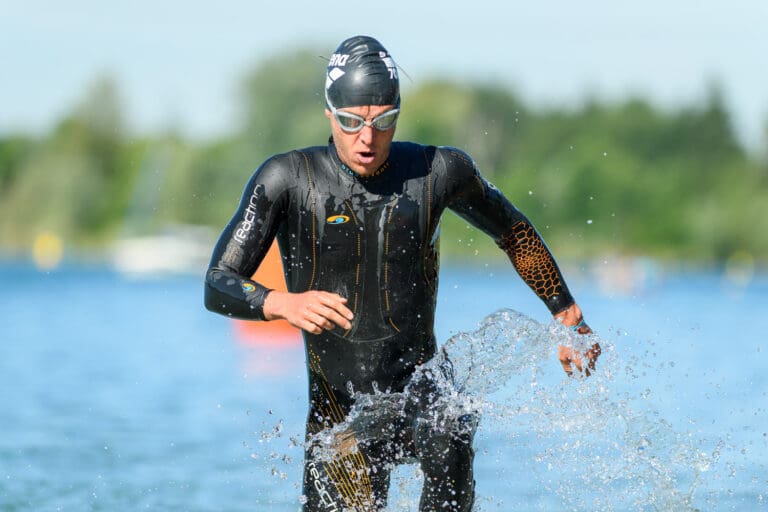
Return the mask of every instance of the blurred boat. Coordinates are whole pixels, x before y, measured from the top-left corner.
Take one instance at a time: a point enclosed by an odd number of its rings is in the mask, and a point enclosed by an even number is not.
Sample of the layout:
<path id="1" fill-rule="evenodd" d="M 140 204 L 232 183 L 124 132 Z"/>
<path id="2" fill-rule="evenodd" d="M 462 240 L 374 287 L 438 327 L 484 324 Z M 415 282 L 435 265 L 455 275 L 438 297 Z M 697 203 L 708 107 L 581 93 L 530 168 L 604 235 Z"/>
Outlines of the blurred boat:
<path id="1" fill-rule="evenodd" d="M 130 202 L 124 218 L 120 237 L 113 243 L 110 252 L 112 266 L 119 272 L 134 277 L 160 277 L 170 274 L 195 274 L 203 276 L 208 264 L 217 233 L 205 226 L 172 223 L 158 229 L 157 213 L 162 207 L 161 194 L 172 162 L 177 158 L 175 145 L 162 143 L 147 151 L 140 165 Z"/>
<path id="2" fill-rule="evenodd" d="M 113 245 L 110 252 L 112 266 L 119 272 L 134 277 L 160 277 L 170 274 L 197 274 L 203 277 L 209 261 L 214 238 L 214 234 L 209 228 L 196 226 L 176 226 L 159 234 L 119 238 Z"/>

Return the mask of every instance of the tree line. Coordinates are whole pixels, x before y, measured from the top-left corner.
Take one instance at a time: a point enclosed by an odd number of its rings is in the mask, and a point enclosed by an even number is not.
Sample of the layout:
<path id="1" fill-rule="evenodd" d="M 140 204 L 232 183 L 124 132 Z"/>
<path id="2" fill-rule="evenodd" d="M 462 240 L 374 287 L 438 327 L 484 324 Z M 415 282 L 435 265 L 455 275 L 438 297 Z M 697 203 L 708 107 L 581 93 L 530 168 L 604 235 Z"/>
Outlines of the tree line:
<path id="1" fill-rule="evenodd" d="M 610 253 L 718 263 L 739 252 L 763 261 L 768 260 L 768 165 L 764 156 L 749 153 L 737 139 L 721 92 L 714 86 L 704 101 L 675 108 L 660 108 L 640 96 L 612 102 L 590 97 L 574 108 L 533 108 L 506 85 L 433 79 L 419 84 L 404 83 L 402 113 L 395 139 L 461 147 L 473 156 L 484 174 L 530 217 L 557 253 L 584 259 Z M 23 249 L 42 230 L 57 233 L 71 247 L 100 250 L 122 235 L 154 233 L 174 225 L 203 225 L 219 230 L 229 218 L 252 171 L 269 155 L 299 147 L 325 144 L 330 132 L 323 113 L 323 61 L 307 51 L 277 55 L 244 74 L 236 104 L 241 115 L 230 134 L 202 142 L 169 133 L 138 136 L 129 132 L 117 84 L 108 77 L 97 79 L 79 103 L 44 136 L 0 135 L 0 249 Z M 451 213 L 443 221 L 444 253 L 458 257 L 499 255 L 490 241 Z"/>

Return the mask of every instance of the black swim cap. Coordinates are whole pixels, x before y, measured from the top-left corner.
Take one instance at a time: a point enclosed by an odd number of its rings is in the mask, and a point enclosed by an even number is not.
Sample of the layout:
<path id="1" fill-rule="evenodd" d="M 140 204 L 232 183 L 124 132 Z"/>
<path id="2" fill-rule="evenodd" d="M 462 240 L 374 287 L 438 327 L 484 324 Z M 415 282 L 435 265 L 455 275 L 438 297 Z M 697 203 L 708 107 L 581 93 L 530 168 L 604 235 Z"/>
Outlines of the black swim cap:
<path id="1" fill-rule="evenodd" d="M 331 57 L 328 65 L 325 89 L 326 101 L 336 108 L 372 105 L 398 105 L 400 100 L 398 72 L 394 62 L 385 48 L 374 38 L 367 36 L 354 36 L 342 42 Z"/>

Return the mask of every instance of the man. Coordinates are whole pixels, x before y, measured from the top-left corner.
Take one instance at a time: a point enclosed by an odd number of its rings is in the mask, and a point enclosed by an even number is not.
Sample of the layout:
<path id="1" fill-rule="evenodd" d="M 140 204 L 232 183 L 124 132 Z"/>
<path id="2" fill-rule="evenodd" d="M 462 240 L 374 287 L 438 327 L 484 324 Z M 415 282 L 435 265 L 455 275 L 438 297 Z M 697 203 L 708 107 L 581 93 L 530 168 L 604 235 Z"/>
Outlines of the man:
<path id="1" fill-rule="evenodd" d="M 590 332 L 555 262 L 533 225 L 495 188 L 482 178 L 470 157 L 456 149 L 393 141 L 400 104 L 398 73 L 394 61 L 378 40 L 360 35 L 342 42 L 330 59 L 325 84 L 326 111 L 333 135 L 327 146 L 306 148 L 272 157 L 262 164 L 247 184 L 241 204 L 216 245 L 206 280 L 206 308 L 236 318 L 256 320 L 285 319 L 303 331 L 307 359 L 310 401 L 307 437 L 343 422 L 352 405 L 355 393 L 402 392 L 418 367 L 436 354 L 433 326 L 437 291 L 439 218 L 447 207 L 491 236 L 508 255 L 517 271 L 558 320 L 582 334 Z M 472 437 L 477 418 L 467 417 L 453 431 L 419 420 L 419 398 L 408 414 L 395 418 L 380 439 L 357 441 L 352 434 L 339 434 L 331 458 L 307 447 L 304 474 L 305 511 L 373 511 L 385 508 L 391 466 L 403 460 L 418 459 L 425 476 L 420 510 L 470 511 L 474 497 Z M 251 279 L 275 237 L 280 248 L 288 292 L 271 291 Z M 565 371 L 581 370 L 581 357 L 562 346 L 559 355 Z M 592 369 L 600 349 L 596 347 L 586 354 Z"/>

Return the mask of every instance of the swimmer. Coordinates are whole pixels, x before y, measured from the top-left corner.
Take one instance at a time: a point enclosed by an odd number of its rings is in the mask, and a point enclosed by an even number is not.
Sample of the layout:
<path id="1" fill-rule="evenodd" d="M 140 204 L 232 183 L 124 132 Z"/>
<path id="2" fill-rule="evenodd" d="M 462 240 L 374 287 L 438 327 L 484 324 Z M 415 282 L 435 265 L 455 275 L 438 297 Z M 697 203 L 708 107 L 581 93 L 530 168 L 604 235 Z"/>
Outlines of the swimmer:
<path id="1" fill-rule="evenodd" d="M 471 157 L 460 149 L 393 141 L 401 105 L 398 71 L 395 61 L 383 45 L 371 36 L 354 36 L 342 42 L 330 58 L 325 77 L 325 112 L 332 134 L 327 145 L 303 148 L 270 157 L 257 169 L 246 186 L 240 205 L 215 246 L 205 283 L 205 305 L 209 310 L 238 319 L 267 320 L 284 319 L 303 331 L 309 384 L 309 408 L 306 427 L 307 437 L 342 423 L 354 403 L 354 393 L 400 393 L 411 383 L 411 390 L 429 385 L 410 382 L 417 368 L 434 356 L 437 350 L 434 322 L 438 283 L 440 217 L 448 208 L 491 237 L 508 256 L 519 275 L 558 320 L 583 335 L 591 332 L 553 257 L 531 221 L 482 176 Z M 339 434 L 332 457 L 320 457 L 314 445 L 306 449 L 303 488 L 305 512 L 377 511 L 385 509 L 391 467 L 404 461 L 417 460 L 425 476 L 419 511 L 470 511 L 473 505 L 474 489 L 472 440 L 478 418 L 468 414 L 449 430 L 419 419 L 430 403 L 429 393 L 414 393 L 418 399 L 377 438 L 358 442 L 353 435 Z M 288 292 L 272 291 L 251 279 L 275 238 L 279 246 Z M 566 372 L 593 370 L 600 348 L 596 345 L 583 355 L 561 346 L 557 354 Z"/>

